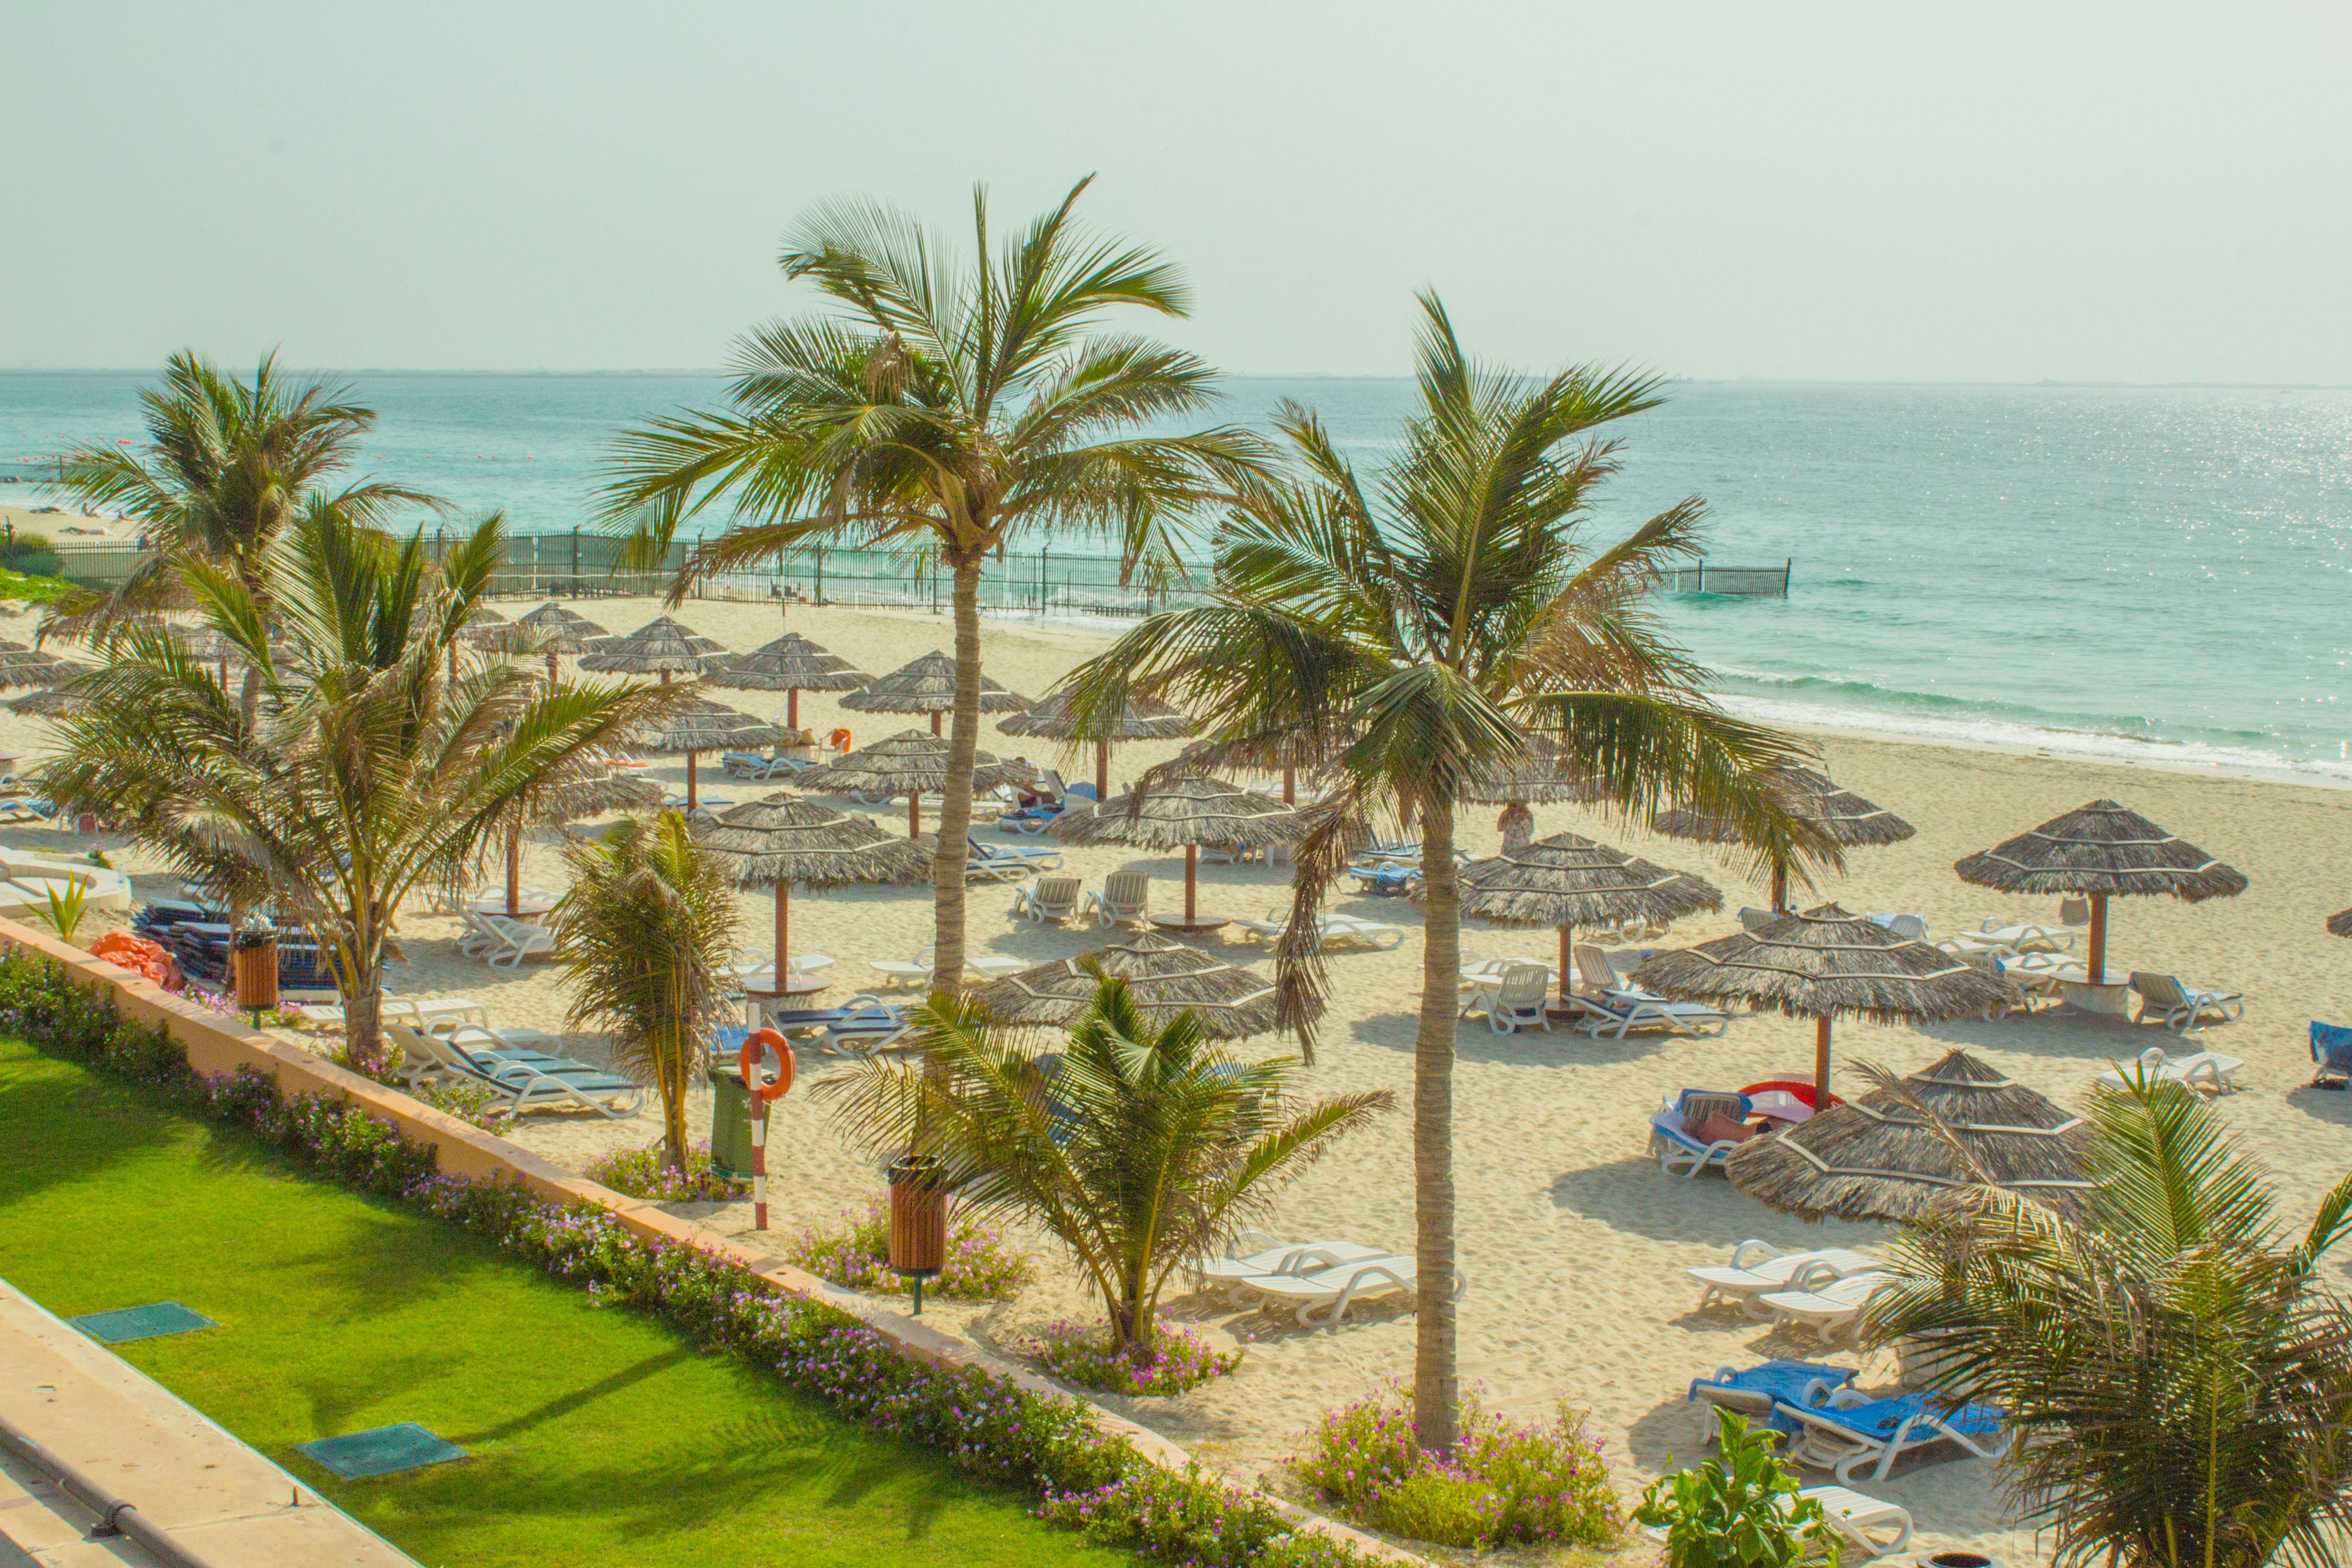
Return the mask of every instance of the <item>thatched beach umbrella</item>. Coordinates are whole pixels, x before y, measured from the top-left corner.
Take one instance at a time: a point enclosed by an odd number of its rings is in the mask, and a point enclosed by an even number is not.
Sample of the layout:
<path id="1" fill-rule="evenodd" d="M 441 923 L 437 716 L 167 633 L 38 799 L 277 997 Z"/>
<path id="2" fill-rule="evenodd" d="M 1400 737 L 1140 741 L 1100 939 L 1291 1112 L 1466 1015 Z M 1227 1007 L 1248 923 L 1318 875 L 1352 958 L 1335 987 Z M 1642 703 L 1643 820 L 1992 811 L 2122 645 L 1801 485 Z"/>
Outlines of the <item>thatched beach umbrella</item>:
<path id="1" fill-rule="evenodd" d="M 793 886 L 824 888 L 880 883 L 910 884 L 930 879 L 932 853 L 911 841 L 892 837 L 867 817 L 781 793 L 733 807 L 693 832 L 698 842 L 724 854 L 742 886 L 773 888 L 773 957 L 780 977 L 789 963 L 789 898 Z"/>
<path id="2" fill-rule="evenodd" d="M 1696 876 L 1667 869 L 1578 835 L 1565 832 L 1466 866 L 1459 875 L 1460 912 L 1506 924 L 1559 928 L 1559 980 L 1564 992 L 1570 982 L 1572 933 L 1577 927 L 1614 926 L 1633 918 L 1666 922 L 1692 913 L 1721 910 L 1724 900 L 1720 890 Z"/>
<path id="3" fill-rule="evenodd" d="M 733 657 L 722 645 L 698 633 L 666 615 L 623 637 L 601 640 L 579 658 L 580 668 L 586 671 L 658 675 L 666 686 L 676 674 L 699 675 Z"/>
<path id="4" fill-rule="evenodd" d="M 690 815 L 697 807 L 697 755 L 704 751 L 752 751 L 777 743 L 781 736 L 773 724 L 691 692 L 660 706 L 629 731 L 624 744 L 632 749 L 687 756 L 687 809 Z"/>
<path id="5" fill-rule="evenodd" d="M 1000 731 L 1013 736 L 1033 736 L 1064 742 L 1094 741 L 1096 752 L 1096 784 L 1097 800 L 1108 798 L 1110 749 L 1114 742 L 1178 739 L 1192 734 L 1192 720 L 1178 709 L 1156 699 L 1130 692 L 1123 708 L 1108 722 L 1081 727 L 1067 692 L 1053 693 L 1034 707 L 1001 721 Z"/>
<path id="6" fill-rule="evenodd" d="M 88 698 L 60 688 L 45 688 L 33 690 L 26 695 L 9 700 L 5 704 L 11 711 L 22 715 L 52 718 L 63 717 L 79 711 L 88 704 Z"/>
<path id="7" fill-rule="evenodd" d="M 47 688 L 61 685 L 89 672 L 89 667 L 20 643 L 0 637 L 0 688 Z"/>
<path id="8" fill-rule="evenodd" d="M 1930 1066 L 1902 1079 L 1904 1093 L 1882 1087 L 1769 1137 L 1751 1138 L 1731 1155 L 1726 1173 L 1738 1189 L 1775 1208 L 1811 1220 L 1916 1222 L 1941 1195 L 1986 1184 L 2072 1209 L 2094 1188 L 2084 1171 L 2091 1133 L 2086 1122 L 1959 1048 Z M 1923 1107 L 1944 1125 L 1940 1131 L 1916 1108 Z"/>
<path id="9" fill-rule="evenodd" d="M 1687 948 L 1653 954 L 1633 972 L 1636 982 L 1668 998 L 1765 1006 L 1816 1020 L 1816 1105 L 1826 1106 L 1830 1093 L 1832 1020 L 1839 1016 L 1881 1022 L 1934 1022 L 1980 1015 L 1989 1005 L 2015 1005 L 2021 999 L 2015 985 L 1990 968 L 1978 968 L 1920 940 L 1900 937 L 1832 903 L 1803 913 L 1781 916 L 1748 931 Z"/>
<path id="10" fill-rule="evenodd" d="M 2107 900 L 2109 896 L 2169 894 L 2188 902 L 2239 894 L 2249 885 L 2245 876 L 2112 800 L 2096 800 L 1984 852 L 1957 861 L 1954 868 L 1963 881 L 2019 894 L 2087 895 L 2092 902 L 2087 973 L 2091 984 L 2104 983 Z"/>
<path id="11" fill-rule="evenodd" d="M 798 633 L 789 633 L 749 654 L 737 657 L 713 668 L 707 678 L 711 685 L 737 689 L 783 690 L 787 693 L 786 728 L 798 732 L 797 700 L 801 690 L 849 691 L 869 685 L 873 678 Z"/>
<path id="12" fill-rule="evenodd" d="M 891 714 L 929 714 L 932 735 L 941 733 L 941 716 L 952 710 L 955 702 L 956 660 L 935 649 L 842 699 L 840 706 L 853 710 Z M 1028 699 L 1013 692 L 983 675 L 981 679 L 980 710 L 984 713 L 1017 711 L 1033 706 Z"/>
<path id="13" fill-rule="evenodd" d="M 1181 752 L 1172 771 L 1206 776 L 1230 766 L 1280 773 L 1284 805 L 1297 805 L 1297 775 L 1301 770 L 1320 770 L 1329 762 L 1329 755 L 1318 750 L 1313 739 L 1302 733 L 1292 732 L 1244 742 L 1196 742 Z"/>
<path id="14" fill-rule="evenodd" d="M 789 781 L 795 787 L 824 793 L 857 793 L 886 797 L 904 793 L 908 800 L 908 839 L 920 834 L 920 800 L 923 793 L 945 791 L 949 773 L 950 742 L 943 737 L 912 729 L 834 758 L 822 767 L 801 771 Z M 975 752 L 972 783 L 974 793 L 987 792 L 1006 784 L 1030 782 L 1026 769 L 1002 762 L 988 752 Z"/>
<path id="15" fill-rule="evenodd" d="M 1066 809 L 1050 831 L 1071 845 L 1109 843 L 1161 850 L 1185 850 L 1185 913 L 1181 930 L 1198 926 L 1196 898 L 1198 849 L 1204 843 L 1254 849 L 1294 842 L 1305 832 L 1305 819 L 1297 810 L 1212 776 L 1177 778 L 1140 793 L 1131 790 L 1092 809 L 1080 804 Z"/>
<path id="16" fill-rule="evenodd" d="M 1914 837 L 1916 829 L 1889 811 L 1833 783 L 1825 773 L 1790 763 L 1772 769 L 1774 789 L 1791 814 L 1817 824 L 1842 847 L 1886 845 Z M 1740 832 L 1730 820 L 1677 808 L 1658 814 L 1653 824 L 1654 830 L 1666 837 L 1707 843 L 1737 843 Z M 1787 912 L 1787 866 L 1783 863 L 1772 867 L 1770 900 L 1774 912 Z"/>
<path id="17" fill-rule="evenodd" d="M 532 646 L 545 655 L 551 686 L 558 679 L 558 658 L 562 655 L 578 656 L 586 652 L 594 642 L 611 636 L 602 626 L 551 600 L 515 620 L 516 626 L 530 628 L 535 640 Z"/>
<path id="18" fill-rule="evenodd" d="M 1458 797 L 1467 804 L 1528 805 L 1572 802 L 1582 805 L 1597 805 L 1610 798 L 1606 790 L 1575 769 L 1558 742 L 1546 736 L 1529 736 L 1526 752 L 1518 762 L 1492 769 L 1470 782 Z"/>
<path id="19" fill-rule="evenodd" d="M 1276 1026 L 1276 991 L 1270 982 L 1158 932 L 1146 932 L 1087 953 L 1108 976 L 1126 980 L 1130 999 L 1155 1026 L 1161 1026 L 1187 1010 L 1196 1013 L 1210 1038 L 1237 1038 L 1270 1032 Z M 1097 981 L 1079 958 L 1037 965 L 987 984 L 976 994 L 996 1022 L 1066 1028 L 1085 1013 L 1096 994 Z"/>

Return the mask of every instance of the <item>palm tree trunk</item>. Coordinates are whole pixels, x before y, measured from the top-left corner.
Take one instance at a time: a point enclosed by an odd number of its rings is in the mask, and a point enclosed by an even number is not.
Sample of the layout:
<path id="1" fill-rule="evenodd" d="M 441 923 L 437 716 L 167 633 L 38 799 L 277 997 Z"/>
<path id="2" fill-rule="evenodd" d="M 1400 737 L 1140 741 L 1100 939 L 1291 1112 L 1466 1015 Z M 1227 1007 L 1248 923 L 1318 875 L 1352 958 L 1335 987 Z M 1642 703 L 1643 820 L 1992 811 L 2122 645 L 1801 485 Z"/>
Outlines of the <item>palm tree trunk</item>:
<path id="1" fill-rule="evenodd" d="M 665 1163 L 683 1176 L 687 1168 L 688 1138 L 687 1106 L 692 1055 L 681 1042 L 663 1076 Z"/>
<path id="2" fill-rule="evenodd" d="M 344 953 L 342 984 L 346 1059 L 357 1068 L 373 1074 L 382 1070 L 388 1061 L 382 1033 L 382 932 L 362 910 L 352 924 L 353 938 Z"/>
<path id="3" fill-rule="evenodd" d="M 1423 801 L 1420 815 L 1425 913 L 1424 977 L 1414 1057 L 1413 1150 L 1417 1263 L 1414 1419 L 1419 1442 L 1428 1452 L 1449 1453 L 1458 1440 L 1458 1385 L 1455 1309 L 1454 1301 L 1455 1195 L 1451 1142 L 1452 1078 L 1455 1051 L 1460 957 L 1457 869 L 1454 858 L 1454 805 L 1450 800 Z"/>
<path id="4" fill-rule="evenodd" d="M 945 795 L 938 822 L 938 850 L 934 861 L 935 923 L 933 991 L 949 992 L 961 988 L 965 955 L 965 849 L 971 817 L 972 783 L 980 714 L 981 658 L 979 598 L 982 563 L 977 557 L 958 560 L 954 565 L 953 601 L 957 669 Z"/>
<path id="5" fill-rule="evenodd" d="M 243 675 L 239 702 L 240 722 L 250 732 L 255 723 L 262 684 L 261 671 L 248 664 Z"/>

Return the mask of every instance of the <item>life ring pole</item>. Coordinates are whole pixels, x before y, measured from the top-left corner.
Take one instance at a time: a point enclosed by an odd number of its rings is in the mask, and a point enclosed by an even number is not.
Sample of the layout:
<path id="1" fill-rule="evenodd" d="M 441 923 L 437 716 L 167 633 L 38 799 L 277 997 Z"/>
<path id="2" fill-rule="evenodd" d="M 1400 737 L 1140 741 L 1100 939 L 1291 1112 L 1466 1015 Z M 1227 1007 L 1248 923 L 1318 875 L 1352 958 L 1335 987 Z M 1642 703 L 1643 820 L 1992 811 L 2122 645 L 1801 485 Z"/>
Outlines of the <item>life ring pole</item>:
<path id="1" fill-rule="evenodd" d="M 769 1228 L 766 1149 L 768 1110 L 772 1101 L 789 1091 L 795 1076 L 795 1061 L 789 1044 L 778 1030 L 764 1027 L 745 1037 L 738 1062 L 747 1094 L 752 1156 L 754 1214 L 754 1230 L 763 1233 Z M 768 1080 L 764 1069 L 764 1052 L 772 1046 L 779 1057 L 779 1076 Z"/>
<path id="2" fill-rule="evenodd" d="M 751 1104 L 751 1131 L 752 1152 L 754 1215 L 754 1229 L 758 1232 L 768 1231 L 768 1182 L 766 1151 L 767 1102 L 757 1096 L 749 1097 Z"/>

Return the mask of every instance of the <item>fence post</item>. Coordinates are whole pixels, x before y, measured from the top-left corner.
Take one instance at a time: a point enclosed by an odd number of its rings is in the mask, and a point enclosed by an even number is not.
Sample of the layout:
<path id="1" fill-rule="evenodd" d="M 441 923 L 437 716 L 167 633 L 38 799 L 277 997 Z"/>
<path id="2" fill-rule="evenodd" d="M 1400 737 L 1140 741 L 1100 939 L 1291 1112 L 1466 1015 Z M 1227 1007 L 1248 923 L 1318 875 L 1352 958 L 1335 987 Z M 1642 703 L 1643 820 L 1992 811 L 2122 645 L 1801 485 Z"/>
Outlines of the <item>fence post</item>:
<path id="1" fill-rule="evenodd" d="M 823 571 L 823 558 L 824 547 L 820 544 L 814 546 L 814 603 L 820 606 L 824 603 Z"/>
<path id="2" fill-rule="evenodd" d="M 1790 577 L 1792 574 L 1793 557 L 1785 558 L 1784 564 L 1782 595 L 1785 599 L 1789 595 Z"/>

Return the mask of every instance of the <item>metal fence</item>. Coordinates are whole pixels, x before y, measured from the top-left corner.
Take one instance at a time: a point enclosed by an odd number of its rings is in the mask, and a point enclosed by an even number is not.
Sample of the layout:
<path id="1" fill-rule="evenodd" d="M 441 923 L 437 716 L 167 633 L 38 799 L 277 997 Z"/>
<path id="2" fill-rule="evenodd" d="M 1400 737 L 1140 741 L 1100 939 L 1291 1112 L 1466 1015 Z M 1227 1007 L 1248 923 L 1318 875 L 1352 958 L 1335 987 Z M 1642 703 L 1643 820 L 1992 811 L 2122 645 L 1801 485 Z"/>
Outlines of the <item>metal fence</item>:
<path id="1" fill-rule="evenodd" d="M 1117 557 L 1048 547 L 990 559 L 982 570 L 982 606 L 1001 613 L 1133 616 L 1202 601 L 1212 576 L 1207 563 L 1193 563 L 1177 580 L 1155 584 L 1124 581 Z M 699 582 L 690 593 L 699 598 L 766 601 L 784 598 L 855 605 L 942 608 L 951 600 L 952 579 L 924 556 L 890 551 L 812 546 L 791 551 L 763 570 L 722 574 Z M 689 545 L 673 544 L 655 570 L 624 570 L 625 541 L 593 530 L 510 534 L 491 581 L 493 595 L 520 597 L 651 596 L 665 593 Z M 1678 592 L 1787 596 L 1791 563 L 1773 569 L 1701 564 L 1669 573 L 1661 587 Z M 67 580 L 102 589 L 117 585 L 147 557 L 133 545 L 63 542 L 54 544 Z M 426 539 L 436 558 L 456 542 L 457 534 L 436 532 Z"/>
<path id="2" fill-rule="evenodd" d="M 1794 561 L 1790 558 L 1781 568 L 1715 566 L 1701 562 L 1690 567 L 1673 569 L 1663 574 L 1662 587 L 1666 591 L 1712 594 L 1727 595 L 1787 597 Z"/>

